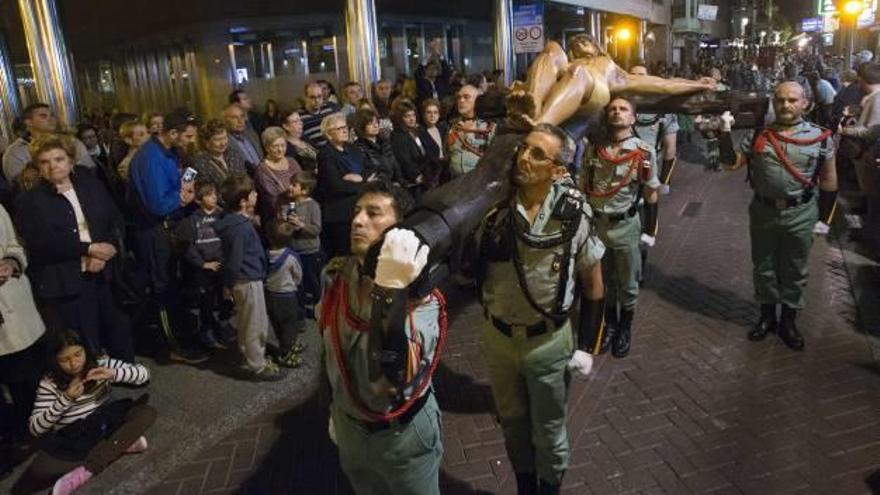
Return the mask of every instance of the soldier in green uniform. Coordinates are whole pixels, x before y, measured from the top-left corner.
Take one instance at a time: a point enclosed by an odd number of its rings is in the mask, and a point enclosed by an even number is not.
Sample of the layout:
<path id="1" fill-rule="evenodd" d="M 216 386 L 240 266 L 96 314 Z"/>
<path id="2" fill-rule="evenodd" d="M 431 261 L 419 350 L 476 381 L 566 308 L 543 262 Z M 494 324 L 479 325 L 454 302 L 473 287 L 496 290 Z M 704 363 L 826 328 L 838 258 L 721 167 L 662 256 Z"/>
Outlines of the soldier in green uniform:
<path id="1" fill-rule="evenodd" d="M 657 225 L 657 205 L 660 182 L 657 175 L 654 147 L 635 136 L 633 129 L 636 118 L 634 103 L 622 98 L 615 98 L 605 107 L 605 119 L 607 127 L 607 138 L 593 143 L 586 149 L 581 179 L 595 217 L 599 236 L 606 248 L 603 264 L 604 280 L 607 288 L 605 321 L 608 329 L 600 352 L 605 351 L 610 343 L 614 357 L 622 358 L 628 354 L 631 344 L 631 327 L 639 292 L 641 265 L 640 243 L 650 247 L 654 245 Z M 637 215 L 640 198 L 644 199 L 644 221 Z"/>
<path id="2" fill-rule="evenodd" d="M 677 151 L 677 134 L 680 128 L 675 114 L 655 114 L 639 113 L 636 119 L 635 130 L 639 138 L 649 144 L 654 146 L 655 150 L 662 159 L 659 177 L 661 184 L 660 193 L 665 195 L 669 193 L 670 188 L 671 176 L 675 166 Z M 630 69 L 630 74 L 648 76 L 648 71 L 644 65 L 638 64 Z"/>
<path id="3" fill-rule="evenodd" d="M 722 115 L 721 160 L 727 169 L 735 170 L 747 164 L 754 196 L 749 208 L 754 288 L 761 315 L 758 323 L 749 333 L 749 339 L 755 341 L 763 340 L 769 332 L 778 331 L 778 335 L 787 346 L 796 350 L 803 349 L 804 341 L 795 324 L 797 312 L 805 307 L 803 292 L 807 282 L 809 254 L 813 241 L 814 230 L 825 234 L 836 204 L 837 184 L 834 159 L 834 146 L 830 132 L 801 118 L 808 106 L 803 87 L 795 82 L 785 82 L 776 87 L 773 98 L 775 123 L 753 137 L 744 139 L 736 153 L 730 134 L 733 118 L 728 111 Z M 781 318 L 777 324 L 777 306 L 781 303 Z"/>
<path id="4" fill-rule="evenodd" d="M 488 214 L 477 231 L 477 279 L 486 319 L 483 328 L 484 353 L 487 361 L 494 399 L 503 429 L 508 455 L 516 475 L 519 494 L 558 494 L 569 459 L 569 447 L 565 421 L 568 375 L 586 376 L 592 365 L 591 351 L 598 350 L 602 332 L 603 291 L 600 259 L 604 249 L 593 230 L 589 206 L 567 174 L 566 166 L 573 158 L 574 144 L 565 132 L 550 124 L 539 124 L 529 134 L 517 152 L 513 179 L 515 185 L 509 201 Z M 579 317 L 574 323 L 570 315 L 579 301 Z"/>
<path id="5" fill-rule="evenodd" d="M 440 429 L 440 412 L 432 391 L 431 380 L 445 333 L 445 303 L 439 291 L 430 290 L 415 300 L 406 289 L 427 263 L 428 250 L 411 231 L 393 229 L 386 234 L 373 276 L 364 264 L 368 248 L 382 238 L 384 231 L 401 220 L 410 200 L 401 188 L 380 182 L 371 182 L 365 186 L 355 206 L 351 237 L 352 256 L 332 259 L 325 270 L 326 287 L 317 310 L 324 348 L 323 358 L 332 393 L 330 433 L 337 443 L 342 467 L 357 494 L 409 494 L 414 495 L 439 494 L 439 469 L 443 450 Z M 383 321 L 391 322 L 387 329 L 375 327 Z"/>
<path id="6" fill-rule="evenodd" d="M 474 169 L 495 135 L 496 128 L 494 123 L 480 118 L 476 114 L 476 99 L 480 94 L 479 89 L 471 85 L 464 85 L 459 91 L 456 99 L 457 109 L 459 116 L 452 121 L 447 135 L 447 139 L 450 173 L 453 178 L 460 176 Z"/>

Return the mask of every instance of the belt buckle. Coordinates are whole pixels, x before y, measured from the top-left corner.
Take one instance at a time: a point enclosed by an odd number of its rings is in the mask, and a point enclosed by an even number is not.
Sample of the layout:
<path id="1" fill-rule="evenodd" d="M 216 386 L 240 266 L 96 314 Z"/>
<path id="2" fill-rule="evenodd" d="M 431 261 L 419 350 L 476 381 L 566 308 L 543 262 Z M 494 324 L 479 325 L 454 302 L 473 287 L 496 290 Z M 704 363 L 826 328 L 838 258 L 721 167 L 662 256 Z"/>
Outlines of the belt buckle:
<path id="1" fill-rule="evenodd" d="M 777 209 L 783 209 L 787 208 L 788 204 L 788 200 L 786 199 L 778 199 L 778 198 L 774 200 L 776 210 Z"/>

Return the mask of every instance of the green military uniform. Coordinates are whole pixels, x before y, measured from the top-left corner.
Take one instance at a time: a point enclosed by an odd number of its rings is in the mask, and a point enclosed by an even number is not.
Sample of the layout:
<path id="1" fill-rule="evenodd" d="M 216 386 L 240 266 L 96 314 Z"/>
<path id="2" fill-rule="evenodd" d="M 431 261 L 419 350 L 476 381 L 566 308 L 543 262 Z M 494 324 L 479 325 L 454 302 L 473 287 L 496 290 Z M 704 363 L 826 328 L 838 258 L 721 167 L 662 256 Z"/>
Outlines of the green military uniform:
<path id="1" fill-rule="evenodd" d="M 599 237 L 607 248 L 602 263 L 606 294 L 606 305 L 613 307 L 619 303 L 621 310 L 633 310 L 638 299 L 641 268 L 641 255 L 639 246 L 642 229 L 641 221 L 637 214 L 637 205 L 642 187 L 656 189 L 660 187 L 657 171 L 655 148 L 634 135 L 620 142 L 620 156 L 639 149 L 643 152 L 643 158 L 634 163 L 628 160 L 618 164 L 611 163 L 602 157 L 598 147 L 610 151 L 611 145 L 592 145 L 587 148 L 584 159 L 583 177 L 589 202 L 593 210 Z M 647 171 L 644 162 L 649 163 Z"/>
<path id="2" fill-rule="evenodd" d="M 496 126 L 492 122 L 480 119 L 473 119 L 473 129 L 464 129 L 462 119 L 457 119 L 450 127 L 447 136 L 447 140 L 450 172 L 453 178 L 464 174 L 474 169 L 495 135 Z"/>
<path id="3" fill-rule="evenodd" d="M 677 118 L 675 114 L 638 114 L 635 126 L 634 127 L 639 138 L 653 146 L 658 153 L 662 148 L 662 138 L 670 134 L 676 134 L 680 129 Z"/>
<path id="4" fill-rule="evenodd" d="M 359 267 L 355 257 L 333 259 L 325 270 L 329 284 L 315 313 L 321 315 L 319 323 L 324 346 L 324 361 L 332 392 L 331 416 L 342 467 L 357 494 L 409 494 L 414 495 L 439 494 L 439 469 L 443 451 L 440 428 L 440 412 L 430 385 L 430 374 L 441 337 L 441 313 L 445 311 L 442 296 L 436 292 L 426 301 L 414 307 L 404 325 L 409 338 L 408 376 L 412 377 L 402 395 L 415 401 L 410 411 L 420 408 L 412 417 L 401 416 L 394 420 L 389 414 L 397 407 L 386 394 L 376 394 L 369 378 L 370 356 L 367 330 L 372 301 L 368 294 L 358 295 Z"/>
<path id="5" fill-rule="evenodd" d="M 524 207 L 514 198 L 508 206 L 490 213 L 481 226 L 479 255 L 481 299 L 487 318 L 483 327 L 484 349 L 497 410 L 501 420 L 509 459 L 517 473 L 536 473 L 541 479 L 554 484 L 560 483 L 569 461 L 569 448 L 566 428 L 567 364 L 574 350 L 572 324 L 567 314 L 577 297 L 575 281 L 579 272 L 601 260 L 604 248 L 593 232 L 589 207 L 570 179 L 563 179 L 553 185 L 533 224 L 529 225 Z"/>
<path id="6" fill-rule="evenodd" d="M 816 200 L 818 191 L 806 186 L 785 168 L 764 133 L 757 138 L 750 136 L 741 143 L 739 151 L 748 157 L 751 182 L 755 195 L 749 207 L 754 286 L 756 299 L 761 304 L 782 304 L 795 309 L 802 309 L 804 305 L 803 291 L 807 283 L 809 254 L 813 240 L 812 230 L 819 216 Z M 834 148 L 830 136 L 806 146 L 778 140 L 780 147 L 803 179 L 813 179 L 826 158 L 833 156 Z M 792 132 L 786 136 L 797 140 L 814 141 L 825 131 L 813 123 L 801 122 L 791 128 Z M 780 127 L 774 124 L 768 129 L 779 132 Z"/>

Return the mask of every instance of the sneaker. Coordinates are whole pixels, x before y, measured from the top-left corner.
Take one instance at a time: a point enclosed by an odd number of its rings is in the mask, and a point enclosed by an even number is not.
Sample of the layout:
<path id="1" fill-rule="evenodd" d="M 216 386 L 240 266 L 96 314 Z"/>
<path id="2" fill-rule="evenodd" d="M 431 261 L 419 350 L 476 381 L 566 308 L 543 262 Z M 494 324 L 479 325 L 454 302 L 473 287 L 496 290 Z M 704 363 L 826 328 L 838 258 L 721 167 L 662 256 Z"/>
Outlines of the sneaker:
<path id="1" fill-rule="evenodd" d="M 294 349 L 288 352 L 288 353 L 281 357 L 275 358 L 274 362 L 276 362 L 279 366 L 287 368 L 296 368 L 302 365 L 303 361 L 302 357 L 297 354 Z"/>
<path id="2" fill-rule="evenodd" d="M 171 361 L 194 365 L 202 363 L 208 360 L 210 356 L 194 350 L 188 350 L 180 348 L 182 349 L 169 350 L 169 358 Z"/>
<path id="3" fill-rule="evenodd" d="M 147 450 L 148 446 L 148 442 L 144 436 L 141 436 L 125 450 L 124 454 L 136 454 L 141 453 Z"/>
<path id="4" fill-rule="evenodd" d="M 208 329 L 200 332 L 199 337 L 201 343 L 210 349 L 228 349 L 228 347 L 217 339 L 211 329 Z"/>
<path id="5" fill-rule="evenodd" d="M 87 482 L 94 475 L 83 466 L 79 466 L 61 477 L 56 482 L 53 487 L 52 495 L 68 495 L 73 493 Z"/>
<path id="6" fill-rule="evenodd" d="M 271 361 L 268 361 L 265 367 L 259 371 L 252 373 L 250 377 L 251 381 L 279 381 L 285 377 L 286 373 L 278 367 L 279 366 Z"/>

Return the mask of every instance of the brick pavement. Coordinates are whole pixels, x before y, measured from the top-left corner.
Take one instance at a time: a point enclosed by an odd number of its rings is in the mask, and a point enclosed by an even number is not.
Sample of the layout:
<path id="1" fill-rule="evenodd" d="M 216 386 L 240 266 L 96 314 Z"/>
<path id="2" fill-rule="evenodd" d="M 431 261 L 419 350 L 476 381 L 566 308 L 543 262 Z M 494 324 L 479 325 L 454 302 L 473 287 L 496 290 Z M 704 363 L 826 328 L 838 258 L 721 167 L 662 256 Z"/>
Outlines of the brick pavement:
<path id="1" fill-rule="evenodd" d="M 575 382 L 571 389 L 569 421 L 573 458 L 565 482 L 564 493 L 868 493 L 864 479 L 880 466 L 880 446 L 878 369 L 866 336 L 855 330 L 855 309 L 839 248 L 820 239 L 815 245 L 811 266 L 808 307 L 798 321 L 808 341 L 804 353 L 791 352 L 775 339 L 753 344 L 744 337 L 754 318 L 745 207 L 750 195 L 740 175 L 706 173 L 693 163 L 680 165 L 671 195 L 662 199 L 659 245 L 651 253 L 647 282 L 637 310 L 633 351 L 626 360 L 600 357 L 588 382 Z M 302 405 L 285 400 L 176 471 L 149 493 L 192 495 L 199 493 L 350 493 L 326 434 L 327 392 L 321 392 Z M 492 401 L 475 322 L 481 317 L 479 308 L 469 296 L 452 292 L 450 337 L 436 381 L 438 397 L 444 413 L 443 431 L 445 454 L 442 477 L 443 493 L 513 493 L 515 488 L 499 428 L 492 415 Z"/>

